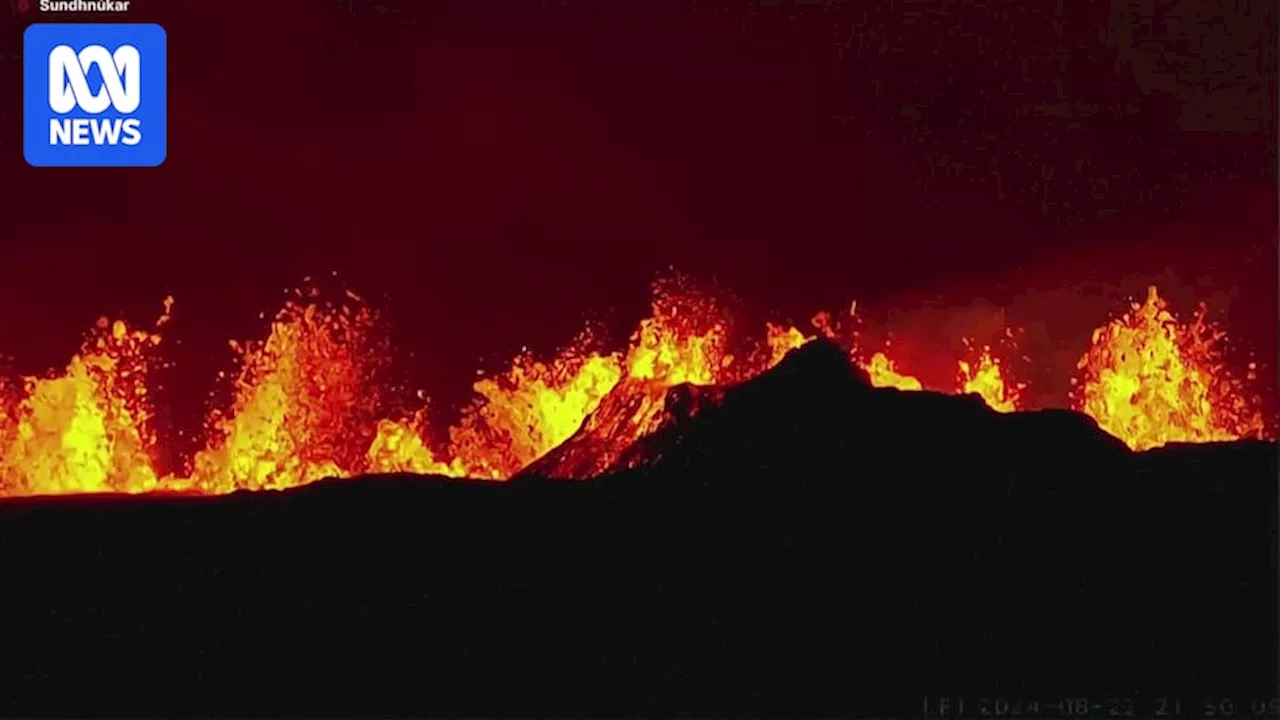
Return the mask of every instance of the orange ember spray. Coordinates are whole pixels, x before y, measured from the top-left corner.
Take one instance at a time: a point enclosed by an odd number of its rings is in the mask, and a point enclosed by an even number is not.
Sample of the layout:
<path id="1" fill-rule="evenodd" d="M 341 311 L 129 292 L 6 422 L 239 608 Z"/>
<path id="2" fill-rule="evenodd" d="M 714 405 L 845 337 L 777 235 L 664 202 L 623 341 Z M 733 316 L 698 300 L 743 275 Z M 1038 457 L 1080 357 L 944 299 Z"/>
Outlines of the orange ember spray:
<path id="1" fill-rule="evenodd" d="M 630 339 L 630 346 L 619 362 L 619 376 L 597 402 L 594 412 L 583 414 L 574 427 L 578 434 L 556 472 L 561 477 L 586 477 L 605 470 L 635 441 L 657 429 L 663 420 L 667 390 L 681 384 L 706 386 L 729 382 L 732 369 L 746 370 L 746 362 L 738 369 L 727 348 L 732 316 L 725 304 L 714 295 L 694 286 L 685 278 L 677 276 L 655 283 L 650 316 L 642 320 Z"/>
<path id="2" fill-rule="evenodd" d="M 131 330 L 122 322 L 101 317 L 80 350 L 61 374 L 50 378 L 23 377 L 22 398 L 0 417 L 0 491 L 8 495 L 27 495 L 90 492 L 140 493 L 156 489 L 157 479 L 152 459 L 156 441 L 150 423 L 153 415 L 146 383 L 147 374 L 154 361 L 153 350 L 162 340 L 155 332 Z M 166 297 L 164 312 L 156 325 L 157 329 L 169 320 L 173 299 Z"/>
<path id="3" fill-rule="evenodd" d="M 541 362 L 524 352 L 504 376 L 480 379 L 473 387 L 480 398 L 465 411 L 461 424 L 450 431 L 452 452 L 475 475 L 500 479 L 508 478 L 572 436 L 623 376 L 618 356 L 584 351 L 590 343 L 590 335 L 585 335 L 549 362 Z"/>
<path id="4" fill-rule="evenodd" d="M 1003 413 L 1019 411 L 1020 393 L 1025 387 L 1024 383 L 1009 387 L 1003 374 L 999 358 L 993 357 L 990 346 L 984 346 L 975 362 L 959 361 L 958 393 L 976 393 L 993 409 Z"/>
<path id="5" fill-rule="evenodd" d="M 657 381 L 669 387 L 680 384 L 709 385 L 722 381 L 722 375 L 735 361 L 728 351 L 728 335 L 732 319 L 726 307 L 713 296 L 688 289 L 680 277 L 673 281 L 655 283 L 651 316 L 641 321 L 631 340 L 631 346 L 625 358 L 625 374 L 629 379 Z"/>
<path id="6" fill-rule="evenodd" d="M 782 361 L 786 354 L 812 340 L 813 336 L 807 336 L 795 327 L 784 327 L 768 323 L 766 340 L 769 351 L 768 368 L 772 368 Z M 815 326 L 820 322 L 815 317 Z"/>
<path id="7" fill-rule="evenodd" d="M 451 477 L 476 476 L 475 472 L 469 473 L 464 463 L 458 458 L 448 462 L 437 457 L 427 444 L 425 438 L 429 437 L 425 408 L 415 413 L 411 419 L 404 421 L 381 420 L 377 423 L 374 438 L 366 454 L 366 471 L 373 473 L 410 473 Z"/>
<path id="8" fill-rule="evenodd" d="M 354 439 L 369 439 L 376 431 L 378 388 L 372 379 L 385 361 L 387 349 L 378 344 L 374 331 L 375 317 L 369 309 L 346 304 L 330 308 L 314 301 L 319 291 L 298 292 L 274 320 L 265 343 L 230 344 L 242 362 L 230 411 L 213 413 L 208 423 L 211 439 L 206 449 L 196 455 L 190 486 L 208 493 L 224 493 L 239 489 L 283 489 L 350 472 L 359 467 L 362 453 L 351 444 Z M 347 299 L 359 303 L 356 296 Z"/>
<path id="9" fill-rule="evenodd" d="M 894 388 L 906 391 L 919 391 L 923 389 L 922 383 L 914 376 L 902 374 L 898 371 L 895 365 L 884 352 L 877 352 L 871 356 L 867 362 L 859 365 L 868 373 L 872 386 L 883 388 Z"/>
<path id="10" fill-rule="evenodd" d="M 1223 366 L 1218 344 L 1226 334 L 1204 320 L 1206 310 L 1202 304 L 1190 325 L 1180 323 L 1152 285 L 1144 303 L 1133 303 L 1130 311 L 1094 331 L 1090 348 L 1077 364 L 1081 374 L 1072 397 L 1076 408 L 1094 418 L 1102 428 L 1138 451 L 1174 442 L 1213 442 L 1260 436 L 1265 432 L 1261 413 L 1254 408 L 1241 383 L 1230 376 Z"/>
<path id="11" fill-rule="evenodd" d="M 0 495 L 176 490 L 210 494 L 294 487 L 324 478 L 372 472 L 400 472 L 506 480 L 532 464 L 563 477 L 589 477 L 612 467 L 633 443 L 680 415 L 720 401 L 722 387 L 756 377 L 815 336 L 794 327 L 769 324 L 761 340 L 735 339 L 728 304 L 677 276 L 655 284 L 650 316 L 641 321 L 624 352 L 604 352 L 587 332 L 549 359 L 522 352 L 503 373 L 478 380 L 474 400 L 447 434 L 447 448 L 434 448 L 426 405 L 397 420 L 384 416 L 381 374 L 391 353 L 375 313 L 349 292 L 343 304 L 322 303 L 316 290 L 294 292 L 261 342 L 231 344 L 240 361 L 228 407 L 208 417 L 206 447 L 192 459 L 191 476 L 157 478 L 153 458 L 156 447 L 147 382 L 160 335 L 102 319 L 61 375 L 0 384 Z M 1140 450 L 1175 441 L 1202 442 L 1263 435 L 1263 419 L 1243 387 L 1223 370 L 1216 344 L 1224 335 L 1204 321 L 1203 307 L 1190 326 L 1179 324 L 1152 287 L 1146 302 L 1096 331 L 1071 401 L 1104 429 Z M 970 359 L 959 361 L 956 392 L 977 394 L 1000 413 L 1021 410 L 1022 384 L 1011 385 L 994 350 L 986 345 Z M 923 382 L 895 367 L 889 346 L 859 363 L 875 386 L 919 391 Z M 822 312 L 811 321 L 816 333 L 833 340 L 839 335 L 830 315 Z M 683 384 L 691 407 L 667 408 L 671 389 Z M 171 297 L 156 328 L 170 319 Z"/>

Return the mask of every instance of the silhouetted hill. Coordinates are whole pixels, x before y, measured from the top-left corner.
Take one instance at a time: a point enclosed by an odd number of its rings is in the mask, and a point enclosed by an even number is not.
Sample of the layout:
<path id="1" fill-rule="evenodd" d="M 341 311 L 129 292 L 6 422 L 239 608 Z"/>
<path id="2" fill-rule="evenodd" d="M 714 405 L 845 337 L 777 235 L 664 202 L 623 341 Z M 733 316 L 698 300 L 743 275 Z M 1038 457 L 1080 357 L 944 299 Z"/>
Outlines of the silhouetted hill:
<path id="1" fill-rule="evenodd" d="M 719 401 L 723 394 L 723 388 L 683 384 L 670 388 L 656 381 L 625 378 L 607 394 L 574 435 L 520 472 L 524 477 L 544 477 L 562 479 L 588 479 L 600 476 L 614 469 L 623 455 L 629 456 L 627 441 L 638 434 L 648 436 Z M 615 448 L 623 447 L 622 454 Z"/>
<path id="2" fill-rule="evenodd" d="M 945 455 L 958 467 L 980 460 L 987 475 L 1027 460 L 1041 468 L 1046 460 L 1071 465 L 1118 462 L 1130 453 L 1122 442 L 1099 430 L 1090 418 L 1070 411 L 1052 410 L 1005 415 L 992 411 L 977 395 L 963 397 L 872 387 L 863 371 L 850 364 L 846 352 L 834 344 L 819 340 L 793 351 L 771 373 L 730 390 L 715 402 L 690 403 L 679 398 L 699 389 L 683 385 L 670 390 L 668 407 L 693 407 L 697 411 L 668 413 L 664 423 L 621 455 L 612 471 L 653 464 L 664 470 L 676 467 L 709 470 L 703 463 L 712 462 L 721 470 L 724 462 L 767 468 L 816 463 L 815 472 L 829 473 L 832 451 L 851 460 L 851 471 L 867 472 L 873 467 L 897 465 L 903 472 L 918 461 L 933 462 Z"/>
<path id="3" fill-rule="evenodd" d="M 971 715 L 979 697 L 1040 702 L 1039 717 L 1064 715 L 1049 702 L 1082 696 L 1102 705 L 1091 716 L 1107 716 L 1108 695 L 1136 698 L 1135 717 L 1154 716 L 1156 697 L 1180 698 L 1183 716 L 1198 716 L 1205 697 L 1233 697 L 1238 710 L 1276 693 L 1276 446 L 1251 442 L 1131 453 L 1080 416 L 1062 411 L 1000 416 L 975 399 L 872 389 L 836 348 L 813 342 L 762 377 L 703 401 L 669 403 L 654 435 L 620 455 L 615 473 L 584 483 L 524 476 L 505 485 L 398 476 L 327 482 L 293 491 L 212 498 L 61 498 L 0 504 L 0 715 L 649 715 L 922 716 L 924 696 L 966 695 Z"/>

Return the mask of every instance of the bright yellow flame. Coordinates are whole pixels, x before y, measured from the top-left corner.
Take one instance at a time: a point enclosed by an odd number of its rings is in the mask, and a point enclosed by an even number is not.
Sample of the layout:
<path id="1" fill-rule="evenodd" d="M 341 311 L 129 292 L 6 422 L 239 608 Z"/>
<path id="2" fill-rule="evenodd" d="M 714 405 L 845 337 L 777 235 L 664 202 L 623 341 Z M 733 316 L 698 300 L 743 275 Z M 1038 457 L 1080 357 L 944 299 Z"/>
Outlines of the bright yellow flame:
<path id="1" fill-rule="evenodd" d="M 1133 303 L 1130 311 L 1094 331 L 1090 348 L 1077 364 L 1082 373 L 1073 399 L 1077 408 L 1093 417 L 1103 429 L 1127 443 L 1133 449 L 1142 450 L 1174 442 L 1210 442 L 1262 436 L 1264 426 L 1261 414 L 1250 401 L 1239 382 L 1231 378 L 1223 366 L 1217 344 L 1225 334 L 1205 322 L 1203 305 L 1190 325 L 1180 323 L 1152 285 L 1144 303 Z"/>
<path id="2" fill-rule="evenodd" d="M 374 314 L 354 295 L 342 306 L 320 303 L 317 291 L 298 292 L 274 319 L 265 341 L 231 344 L 241 360 L 229 406 L 208 418 L 206 447 L 193 457 L 191 476 L 158 479 L 152 459 L 156 448 L 147 378 L 161 336 L 102 319 L 61 375 L 24 378 L 19 387 L 0 384 L 0 495 L 177 490 L 206 493 L 289 488 L 327 477 L 346 477 L 367 472 L 399 472 L 506 479 L 552 452 L 577 474 L 607 469 L 633 443 L 674 417 L 666 406 L 669 389 L 681 384 L 722 387 L 756 376 L 814 337 L 794 327 L 768 324 L 763 342 L 752 342 L 738 361 L 729 352 L 733 315 L 714 298 L 671 282 L 656 285 L 650 316 L 641 321 L 624 353 L 602 353 L 585 333 L 548 361 L 522 352 L 504 373 L 478 380 L 475 400 L 448 433 L 449 443 L 443 452 L 432 445 L 426 406 L 400 420 L 383 417 L 380 372 L 390 356 Z M 1176 441 L 1200 442 L 1262 435 L 1266 431 L 1253 398 L 1223 370 L 1215 345 L 1223 334 L 1205 323 L 1203 307 L 1191 325 L 1179 324 L 1152 287 L 1146 302 L 1097 330 L 1079 368 L 1082 372 L 1072 402 L 1136 450 Z M 958 362 L 957 392 L 977 393 L 996 411 L 1019 410 L 1023 385 L 1012 385 L 989 346 L 974 358 Z M 875 386 L 922 391 L 920 380 L 897 369 L 887 348 L 861 363 Z M 812 320 L 819 335 L 835 340 L 831 316 L 823 313 Z M 720 401 L 717 390 L 691 391 L 700 405 Z M 170 318 L 172 298 L 167 298 L 158 328 Z"/>
<path id="3" fill-rule="evenodd" d="M 877 352 L 871 356 L 867 363 L 860 365 L 868 373 L 871 383 L 874 387 L 891 388 L 907 391 L 919 391 L 923 389 L 921 382 L 914 376 L 901 374 L 885 353 Z"/>
<path id="4" fill-rule="evenodd" d="M 157 479 L 152 460 L 156 440 L 150 425 L 153 414 L 145 380 L 152 362 L 152 351 L 162 341 L 157 333 L 131 330 L 122 322 L 101 318 L 78 354 L 74 356 L 62 374 L 51 378 L 24 377 L 22 399 L 0 415 L 0 491 L 11 496 L 79 492 L 143 493 L 156 489 Z M 155 326 L 159 327 L 168 320 L 173 298 L 166 298 L 165 311 Z"/>
<path id="5" fill-rule="evenodd" d="M 354 311 L 347 305 L 329 310 L 299 295 L 299 301 L 289 301 L 273 322 L 265 343 L 231 344 L 242 360 L 231 411 L 214 413 L 209 422 L 211 441 L 195 458 L 191 486 L 208 493 L 225 493 L 240 489 L 285 489 L 325 478 L 345 475 L 358 467 L 362 453 L 352 450 L 352 439 L 369 438 L 375 433 L 377 390 L 369 381 L 385 358 L 372 342 L 373 313 L 364 307 Z"/>
<path id="6" fill-rule="evenodd" d="M 977 393 L 992 408 L 1003 413 L 1019 411 L 1020 391 L 1024 386 L 1009 387 L 1003 376 L 999 359 L 992 357 L 990 346 L 984 346 L 975 366 L 965 361 L 959 361 L 959 393 Z"/>

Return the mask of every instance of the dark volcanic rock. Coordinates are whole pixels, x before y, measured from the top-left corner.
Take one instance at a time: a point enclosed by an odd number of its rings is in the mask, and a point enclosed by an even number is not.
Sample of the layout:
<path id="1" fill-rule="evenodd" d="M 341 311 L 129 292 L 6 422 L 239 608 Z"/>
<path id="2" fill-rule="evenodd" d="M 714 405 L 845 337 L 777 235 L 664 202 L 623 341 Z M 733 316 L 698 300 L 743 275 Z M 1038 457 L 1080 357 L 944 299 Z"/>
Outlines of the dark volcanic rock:
<path id="1" fill-rule="evenodd" d="M 634 454 L 628 451 L 637 436 L 644 437 L 687 420 L 715 404 L 723 394 L 722 388 L 683 384 L 673 387 L 652 381 L 624 379 L 603 398 L 599 406 L 573 436 L 522 471 L 520 477 L 541 477 L 561 479 L 588 479 L 602 475 L 617 467 L 632 467 Z"/>
<path id="2" fill-rule="evenodd" d="M 792 354 L 777 369 L 708 403 L 683 402 L 655 433 L 622 455 L 627 469 L 587 483 L 524 479 L 504 485 L 406 477 L 324 483 L 290 492 L 211 498 L 68 498 L 0 503 L 0 715 L 649 715 L 922 716 L 924 698 L 945 694 L 1040 703 L 1040 716 L 1063 714 L 1048 703 L 1079 696 L 1101 704 L 1132 697 L 1136 716 L 1154 716 L 1158 697 L 1179 697 L 1188 716 L 1208 697 L 1231 697 L 1238 709 L 1276 695 L 1276 445 L 1250 442 L 1131 453 L 1074 413 L 995 414 L 975 399 L 872 389 L 836 348 L 815 343 Z"/>
<path id="3" fill-rule="evenodd" d="M 893 463 L 904 467 L 920 461 L 922 453 L 935 463 L 942 454 L 958 464 L 981 460 L 987 474 L 1005 469 L 1009 463 L 1029 459 L 1039 468 L 1047 462 L 1070 465 L 1122 462 L 1131 453 L 1122 442 L 1100 430 L 1091 418 L 1064 409 L 1002 415 L 992 410 L 976 395 L 963 397 L 871 387 L 865 373 L 850 362 L 846 352 L 833 343 L 818 340 L 791 352 L 774 370 L 753 381 L 725 390 L 717 402 L 705 404 L 687 418 L 666 422 L 622 454 L 610 471 L 660 464 L 663 471 L 669 467 L 698 468 L 704 460 L 719 464 L 727 459 L 752 467 L 770 467 L 817 462 L 825 469 L 831 458 L 817 456 L 805 448 L 839 446 L 855 472 L 877 463 Z M 739 450 L 714 449 L 722 443 L 735 443 Z M 784 454 L 776 458 L 766 455 L 775 448 Z M 897 458 L 889 450 L 906 451 Z M 706 467 L 709 478 L 719 474 Z"/>

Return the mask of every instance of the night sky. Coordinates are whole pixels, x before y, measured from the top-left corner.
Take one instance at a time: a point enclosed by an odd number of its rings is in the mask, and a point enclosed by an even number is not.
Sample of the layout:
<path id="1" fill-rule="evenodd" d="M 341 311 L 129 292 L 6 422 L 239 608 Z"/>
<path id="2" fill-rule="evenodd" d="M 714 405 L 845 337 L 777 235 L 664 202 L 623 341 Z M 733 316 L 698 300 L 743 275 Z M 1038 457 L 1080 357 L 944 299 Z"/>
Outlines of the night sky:
<path id="1" fill-rule="evenodd" d="M 6 16 L 0 35 L 0 174 L 5 192 L 0 203 L 0 349 L 24 373 L 63 366 L 87 328 L 103 313 L 149 323 L 167 293 L 176 297 L 164 401 L 195 410 L 229 360 L 227 339 L 261 337 L 262 320 L 304 276 L 340 272 L 348 287 L 386 307 L 394 338 L 417 382 L 448 402 L 463 399 L 478 367 L 494 368 L 524 345 L 551 352 L 594 315 L 608 314 L 625 332 L 646 308 L 648 283 L 667 266 L 717 278 L 756 308 L 796 322 L 859 298 L 871 313 L 929 340 L 1005 319 L 1027 325 L 1045 396 L 1059 395 L 1091 329 L 1155 277 L 1182 310 L 1208 300 L 1250 344 L 1275 355 L 1275 10 L 1230 13 L 1209 0 L 1188 0 L 1168 17 L 1143 2 L 835 2 L 814 6 L 752 2 L 503 2 L 135 0 L 127 21 L 160 21 L 169 32 L 169 159 L 160 169 L 32 169 L 21 157 L 21 30 L 36 15 Z"/>

